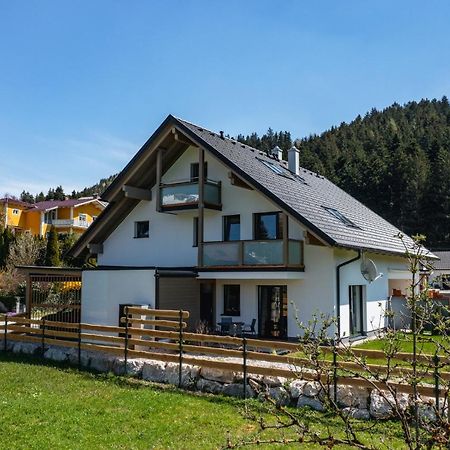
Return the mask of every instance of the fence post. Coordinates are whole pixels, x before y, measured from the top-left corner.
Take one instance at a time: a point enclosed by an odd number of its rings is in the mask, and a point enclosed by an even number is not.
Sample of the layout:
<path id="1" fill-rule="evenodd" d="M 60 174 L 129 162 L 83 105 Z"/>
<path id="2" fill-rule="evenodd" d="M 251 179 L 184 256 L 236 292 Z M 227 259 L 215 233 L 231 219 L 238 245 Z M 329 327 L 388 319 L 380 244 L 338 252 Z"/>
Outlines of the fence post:
<path id="1" fill-rule="evenodd" d="M 335 405 L 337 404 L 337 356 L 337 352 L 336 343 L 337 342 L 333 341 L 333 384 L 334 390 L 333 397 Z"/>
<path id="2" fill-rule="evenodd" d="M 242 338 L 243 352 L 243 389 L 244 401 L 247 397 L 247 340 L 245 336 Z"/>
<path id="3" fill-rule="evenodd" d="M 42 327 L 41 340 L 41 347 L 42 355 L 44 355 L 45 351 L 45 318 L 43 318 L 41 319 L 42 323 Z"/>
<path id="4" fill-rule="evenodd" d="M 182 364 L 183 344 L 183 312 L 180 308 L 179 313 L 179 376 L 178 387 L 181 388 L 182 384 Z"/>
<path id="5" fill-rule="evenodd" d="M 6 353 L 7 349 L 7 331 L 8 321 L 8 317 L 5 313 L 5 319 L 4 336 L 4 350 Z"/>
<path id="6" fill-rule="evenodd" d="M 78 326 L 78 367 L 80 370 L 81 366 L 81 323 L 79 323 Z"/>
<path id="7" fill-rule="evenodd" d="M 125 344 L 124 351 L 124 363 L 125 367 L 124 369 L 125 375 L 128 375 L 128 369 L 127 365 L 128 359 L 128 306 L 125 306 L 124 310 L 125 314 L 125 341 L 124 346 Z"/>
<path id="8" fill-rule="evenodd" d="M 439 390 L 439 357 L 437 353 L 436 353 L 433 358 L 434 368 L 434 374 L 435 394 L 435 402 L 436 410 L 439 414 L 439 405 L 440 401 Z"/>

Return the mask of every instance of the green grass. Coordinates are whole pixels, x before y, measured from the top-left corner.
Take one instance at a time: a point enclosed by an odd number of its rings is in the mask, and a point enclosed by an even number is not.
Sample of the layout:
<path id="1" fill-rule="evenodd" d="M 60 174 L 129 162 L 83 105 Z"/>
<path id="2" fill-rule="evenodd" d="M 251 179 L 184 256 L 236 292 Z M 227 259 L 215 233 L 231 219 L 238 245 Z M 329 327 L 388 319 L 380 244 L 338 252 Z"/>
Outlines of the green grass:
<path id="1" fill-rule="evenodd" d="M 23 357 L 0 352 L 0 422 L 2 433 L 0 449 L 147 449 L 207 449 L 220 448 L 226 446 L 228 431 L 234 442 L 240 438 L 250 438 L 257 429 L 255 423 L 245 418 L 243 412 L 244 402 L 229 398 L 196 394 L 129 379 L 80 371 L 60 365 L 44 363 L 38 358 Z M 363 432 L 364 440 L 378 445 L 382 439 L 388 439 L 389 448 L 403 448 L 398 424 L 393 422 L 380 422 L 373 424 L 363 423 L 362 426 L 374 425 L 372 429 Z M 337 436 L 342 435 L 342 427 L 339 420 L 332 416 L 303 409 L 297 411 L 305 422 L 318 432 L 326 432 L 328 426 Z M 261 408 L 260 403 L 255 400 L 248 403 L 251 410 Z M 302 444 L 302 448 L 317 448 Z"/>
<path id="2" fill-rule="evenodd" d="M 444 341 L 441 335 L 427 335 L 425 334 L 418 337 L 418 344 L 417 351 L 422 354 L 434 355 L 437 349 L 438 343 L 448 349 L 449 343 Z M 374 350 L 384 350 L 388 344 L 387 339 L 381 338 L 379 339 L 374 339 L 355 346 L 355 348 Z M 412 353 L 413 349 L 412 335 L 407 333 L 403 333 L 400 335 L 399 346 L 399 351 L 401 352 Z M 439 354 L 443 354 L 443 350 L 439 349 Z"/>

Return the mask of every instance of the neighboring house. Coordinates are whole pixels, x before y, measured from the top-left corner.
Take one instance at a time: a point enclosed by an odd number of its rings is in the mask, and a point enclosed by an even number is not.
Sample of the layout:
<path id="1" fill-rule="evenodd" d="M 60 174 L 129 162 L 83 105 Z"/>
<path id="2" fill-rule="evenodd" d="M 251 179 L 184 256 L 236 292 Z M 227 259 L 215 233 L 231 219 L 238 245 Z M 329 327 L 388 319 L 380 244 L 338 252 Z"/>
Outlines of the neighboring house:
<path id="1" fill-rule="evenodd" d="M 200 319 L 213 327 L 225 317 L 249 324 L 256 318 L 256 331 L 261 336 L 278 338 L 295 337 L 299 334 L 298 319 L 306 323 L 316 312 L 340 317 L 338 330 L 341 335 L 361 336 L 385 326 L 384 309 L 393 289 L 405 291 L 410 276 L 402 242 L 396 236 L 399 230 L 323 177 L 300 167 L 301 152 L 294 148 L 289 151 L 289 162 L 281 161 L 281 151 L 275 148 L 272 156 L 188 122 L 169 115 L 101 197 L 110 203 L 99 220 L 80 238 L 71 251 L 72 255 L 97 254 L 98 268 L 83 272 L 82 299 L 82 322 L 117 324 L 125 304 L 150 305 L 157 308 L 186 309 L 191 311 L 190 326 L 194 328 Z M 369 283 L 362 274 L 361 263 L 366 268 L 370 258 L 384 275 Z"/>
<path id="2" fill-rule="evenodd" d="M 429 279 L 430 284 L 439 286 L 442 290 L 450 290 L 450 250 L 445 251 L 432 251 L 440 260 L 433 263 L 433 269 Z"/>
<path id="3" fill-rule="evenodd" d="M 85 197 L 80 199 L 53 200 L 45 201 L 32 204 L 9 198 L 0 199 L 0 208 L 2 208 L 5 219 L 4 226 L 11 228 L 15 233 L 26 232 L 39 236 L 45 236 L 51 225 L 55 226 L 56 230 L 60 233 L 74 232 L 80 234 L 85 231 L 105 208 L 106 204 L 95 197 Z"/>

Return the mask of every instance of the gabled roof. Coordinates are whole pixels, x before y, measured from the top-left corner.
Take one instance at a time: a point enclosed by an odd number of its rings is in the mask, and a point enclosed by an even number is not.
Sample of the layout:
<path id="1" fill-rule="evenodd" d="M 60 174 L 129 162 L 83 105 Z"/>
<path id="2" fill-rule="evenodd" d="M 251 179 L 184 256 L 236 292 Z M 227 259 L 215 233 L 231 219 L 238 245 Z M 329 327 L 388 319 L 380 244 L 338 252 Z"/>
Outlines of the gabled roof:
<path id="1" fill-rule="evenodd" d="M 15 198 L 7 197 L 3 197 L 5 198 L 0 198 L 0 204 L 2 204 L 6 203 L 23 207 L 27 208 L 33 206 L 31 203 L 25 202 L 21 200 Z"/>
<path id="2" fill-rule="evenodd" d="M 30 206 L 35 210 L 40 211 L 48 211 L 53 209 L 60 208 L 77 207 L 88 203 L 97 202 L 101 208 L 105 208 L 105 204 L 98 199 L 94 197 L 85 197 L 84 198 L 61 200 L 50 200 L 46 201 L 38 202 Z"/>
<path id="3" fill-rule="evenodd" d="M 328 244 L 341 247 L 401 255 L 405 253 L 405 247 L 397 236 L 401 231 L 322 176 L 305 169 L 300 168 L 300 176 L 296 176 L 287 170 L 285 163 L 269 157 L 262 152 L 187 121 L 169 115 L 163 123 L 108 188 L 101 198 L 124 205 L 124 199 L 118 195 L 120 186 L 134 175 L 135 182 L 140 181 L 136 176 L 138 164 L 148 164 L 145 173 L 149 174 L 152 161 L 150 153 L 155 142 L 162 139 L 162 133 L 169 127 L 174 127 L 192 142 L 210 152 L 250 185 L 257 189 L 302 223 L 310 230 Z M 86 232 L 75 245 L 72 251 L 75 255 L 81 253 L 92 240 L 104 221 L 108 221 L 108 215 L 116 221 L 119 215 L 113 218 L 115 206 L 111 205 Z M 336 210 L 356 226 L 348 226 L 338 219 L 336 214 L 331 214 L 330 209 Z M 283 175 L 275 173 L 269 165 L 276 165 Z M 119 224 L 105 226 L 109 233 Z M 146 179 L 147 187 L 154 186 L 154 180 Z M 105 232 L 97 234 L 97 240 L 100 235 L 103 240 L 107 237 Z M 412 240 L 406 236 L 405 241 L 408 245 L 412 245 Z M 122 219 L 128 214 L 124 209 L 120 215 Z M 136 205 L 129 202 L 128 212 Z"/>

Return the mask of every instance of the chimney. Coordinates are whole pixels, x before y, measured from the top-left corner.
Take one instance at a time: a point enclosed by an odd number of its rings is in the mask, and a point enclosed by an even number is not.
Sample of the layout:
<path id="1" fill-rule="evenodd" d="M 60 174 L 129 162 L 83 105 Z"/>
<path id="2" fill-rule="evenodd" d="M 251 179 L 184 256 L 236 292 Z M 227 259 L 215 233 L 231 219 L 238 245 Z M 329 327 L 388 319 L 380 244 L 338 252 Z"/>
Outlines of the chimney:
<path id="1" fill-rule="evenodd" d="M 283 159 L 282 155 L 283 151 L 282 150 L 278 145 L 271 150 L 271 154 L 280 161 Z"/>
<path id="2" fill-rule="evenodd" d="M 299 150 L 297 147 L 293 146 L 288 150 L 288 167 L 291 172 L 297 174 L 295 175 L 299 175 L 300 171 L 299 158 Z"/>
<path id="3" fill-rule="evenodd" d="M 220 131 L 220 138 L 223 139 L 224 139 L 224 131 Z"/>

